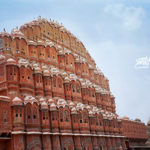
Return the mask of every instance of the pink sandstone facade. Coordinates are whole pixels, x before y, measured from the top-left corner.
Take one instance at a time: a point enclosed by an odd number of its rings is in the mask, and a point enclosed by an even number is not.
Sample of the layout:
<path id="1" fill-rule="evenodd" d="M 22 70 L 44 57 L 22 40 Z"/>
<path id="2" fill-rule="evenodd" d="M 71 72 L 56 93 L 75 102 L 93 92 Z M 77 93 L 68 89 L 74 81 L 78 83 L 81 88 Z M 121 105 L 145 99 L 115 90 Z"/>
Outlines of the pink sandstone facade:
<path id="1" fill-rule="evenodd" d="M 71 33 L 63 26 L 52 21 L 48 21 L 43 18 L 38 18 L 40 19 L 25 24 L 18 29 L 13 29 L 10 35 L 5 31 L 0 34 L 0 150 L 123 150 L 127 149 L 130 145 L 134 145 L 139 142 L 144 143 L 147 139 L 145 124 L 137 120 L 136 121 L 132 121 L 127 118 L 119 118 L 116 113 L 115 98 L 110 91 L 108 79 L 104 75 L 96 66 L 94 61 L 82 43 Z"/>

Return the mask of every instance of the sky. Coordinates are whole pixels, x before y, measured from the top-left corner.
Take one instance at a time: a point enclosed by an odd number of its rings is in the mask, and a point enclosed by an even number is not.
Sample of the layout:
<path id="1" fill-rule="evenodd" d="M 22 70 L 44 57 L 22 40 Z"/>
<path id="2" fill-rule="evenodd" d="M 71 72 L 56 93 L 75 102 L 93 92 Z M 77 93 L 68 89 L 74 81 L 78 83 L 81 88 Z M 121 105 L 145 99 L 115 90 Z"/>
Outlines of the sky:
<path id="1" fill-rule="evenodd" d="M 0 32 L 5 28 L 9 32 L 17 26 L 19 27 L 25 23 L 37 18 L 40 16 L 49 20 L 50 18 L 61 23 L 77 37 L 81 40 L 90 54 L 94 59 L 98 67 L 102 70 L 104 74 L 109 80 L 111 90 L 115 97 L 117 114 L 121 117 L 127 116 L 131 119 L 139 118 L 146 123 L 150 118 L 150 68 L 149 64 L 150 60 L 150 0 L 10 0 L 0 0 Z"/>

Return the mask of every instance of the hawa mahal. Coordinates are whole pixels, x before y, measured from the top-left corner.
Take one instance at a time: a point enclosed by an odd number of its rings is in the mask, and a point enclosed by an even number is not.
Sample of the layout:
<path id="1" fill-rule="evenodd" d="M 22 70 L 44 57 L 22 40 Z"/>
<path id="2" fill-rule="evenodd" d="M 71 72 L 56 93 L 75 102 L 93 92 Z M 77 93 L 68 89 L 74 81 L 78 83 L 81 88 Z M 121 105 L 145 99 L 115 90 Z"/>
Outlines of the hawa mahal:
<path id="1" fill-rule="evenodd" d="M 0 150 L 124 150 L 130 147 L 134 147 L 138 144 L 143 144 L 147 141 L 146 126 L 139 119 L 131 120 L 127 117 L 120 118 L 116 113 L 115 98 L 111 92 L 109 86 L 109 81 L 97 66 L 81 41 L 62 25 L 56 22 L 39 17 L 39 19 L 33 21 L 25 24 L 18 28 L 12 30 L 10 34 L 4 31 L 0 33 Z"/>

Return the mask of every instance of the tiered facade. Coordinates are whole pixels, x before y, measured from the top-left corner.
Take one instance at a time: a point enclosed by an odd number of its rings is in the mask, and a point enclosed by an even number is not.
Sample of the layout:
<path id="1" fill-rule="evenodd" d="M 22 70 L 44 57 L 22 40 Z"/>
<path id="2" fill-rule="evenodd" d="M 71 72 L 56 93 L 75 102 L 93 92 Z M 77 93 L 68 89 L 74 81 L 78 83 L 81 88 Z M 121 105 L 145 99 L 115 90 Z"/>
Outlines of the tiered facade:
<path id="1" fill-rule="evenodd" d="M 10 35 L 5 31 L 0 34 L 0 120 L 0 148 L 3 150 L 84 150 L 109 150 L 126 149 L 131 142 L 133 144 L 139 141 L 144 143 L 147 138 L 145 124 L 139 121 L 132 121 L 126 118 L 120 119 L 116 113 L 115 107 L 115 98 L 110 91 L 109 86 L 109 81 L 97 67 L 94 61 L 89 54 L 82 43 L 71 33 L 61 25 L 52 21 L 48 21 L 40 17 L 39 19 L 25 24 L 19 29 L 13 29 Z"/>

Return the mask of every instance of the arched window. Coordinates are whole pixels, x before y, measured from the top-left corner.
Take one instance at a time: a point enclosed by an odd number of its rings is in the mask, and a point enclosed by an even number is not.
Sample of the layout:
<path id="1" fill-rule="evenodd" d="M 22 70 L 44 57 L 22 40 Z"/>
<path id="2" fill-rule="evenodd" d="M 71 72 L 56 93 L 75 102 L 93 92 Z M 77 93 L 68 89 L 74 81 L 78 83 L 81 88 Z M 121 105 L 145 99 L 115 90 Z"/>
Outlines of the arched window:
<path id="1" fill-rule="evenodd" d="M 54 76 L 53 81 L 53 86 L 56 87 L 56 80 Z"/>
<path id="2" fill-rule="evenodd" d="M 99 126 L 99 120 L 97 116 L 96 121 L 96 126 Z"/>
<path id="3" fill-rule="evenodd" d="M 55 120 L 57 120 L 57 112 L 53 111 L 52 114 L 52 118 L 53 122 Z"/>
<path id="4" fill-rule="evenodd" d="M 43 76 L 39 75 L 40 83 L 42 83 L 42 77 Z"/>
<path id="5" fill-rule="evenodd" d="M 58 87 L 61 88 L 62 88 L 62 83 L 61 79 L 58 79 Z"/>
<path id="6" fill-rule="evenodd" d="M 3 110 L 3 115 L 2 113 L 3 119 L 4 124 L 5 123 L 8 122 L 8 111 L 7 110 Z"/>
<path id="7" fill-rule="evenodd" d="M 66 61 L 66 65 L 68 65 L 68 55 L 66 55 L 66 60 L 65 58 Z"/>
<path id="8" fill-rule="evenodd" d="M 16 49 L 19 49 L 19 42 L 20 41 L 16 40 Z"/>
<path id="9" fill-rule="evenodd" d="M 22 109 L 20 109 L 20 117 L 22 117 Z"/>
<path id="10" fill-rule="evenodd" d="M 33 117 L 32 115 L 33 119 L 33 122 L 36 123 L 38 122 L 38 106 L 35 102 L 32 107 L 33 113 Z"/>
<path id="11" fill-rule="evenodd" d="M 59 114 L 60 122 L 63 122 L 63 108 L 60 108 L 59 110 Z"/>
<path id="12" fill-rule="evenodd" d="M 83 115 L 83 121 L 84 123 L 88 123 L 88 116 L 86 112 L 84 112 Z"/>
<path id="13" fill-rule="evenodd" d="M 15 117 L 18 117 L 18 109 L 16 107 Z"/>
<path id="14" fill-rule="evenodd" d="M 14 66 L 14 79 L 17 80 L 17 68 L 18 67 Z"/>
<path id="15" fill-rule="evenodd" d="M 64 120 L 67 122 L 69 122 L 69 113 L 66 109 L 64 112 Z"/>
<path id="16" fill-rule="evenodd" d="M 91 96 L 91 92 L 89 88 L 88 93 L 90 98 Z"/>
<path id="17" fill-rule="evenodd" d="M 92 91 L 92 97 L 95 97 L 95 93 L 96 92 Z"/>
<path id="18" fill-rule="evenodd" d="M 82 120 L 82 114 L 80 112 L 79 117 L 80 123 L 84 122 Z"/>
<path id="19" fill-rule="evenodd" d="M 75 92 L 75 87 L 73 83 L 72 86 L 72 92 Z"/>
<path id="20" fill-rule="evenodd" d="M 27 123 L 30 123 L 31 119 L 31 114 L 32 116 L 31 109 L 31 104 L 29 102 L 26 106 L 26 113 Z"/>
<path id="21" fill-rule="evenodd" d="M 25 78 L 25 67 L 23 65 L 20 69 L 20 76 L 21 80 L 24 80 Z"/>
<path id="22" fill-rule="evenodd" d="M 77 83 L 76 88 L 77 93 L 80 93 L 80 88 L 78 84 Z"/>
<path id="23" fill-rule="evenodd" d="M 45 120 L 46 119 L 45 114 L 45 112 L 43 112 L 43 120 Z"/>
<path id="24" fill-rule="evenodd" d="M 74 123 L 78 122 L 78 117 L 75 116 L 73 122 L 74 120 Z"/>

